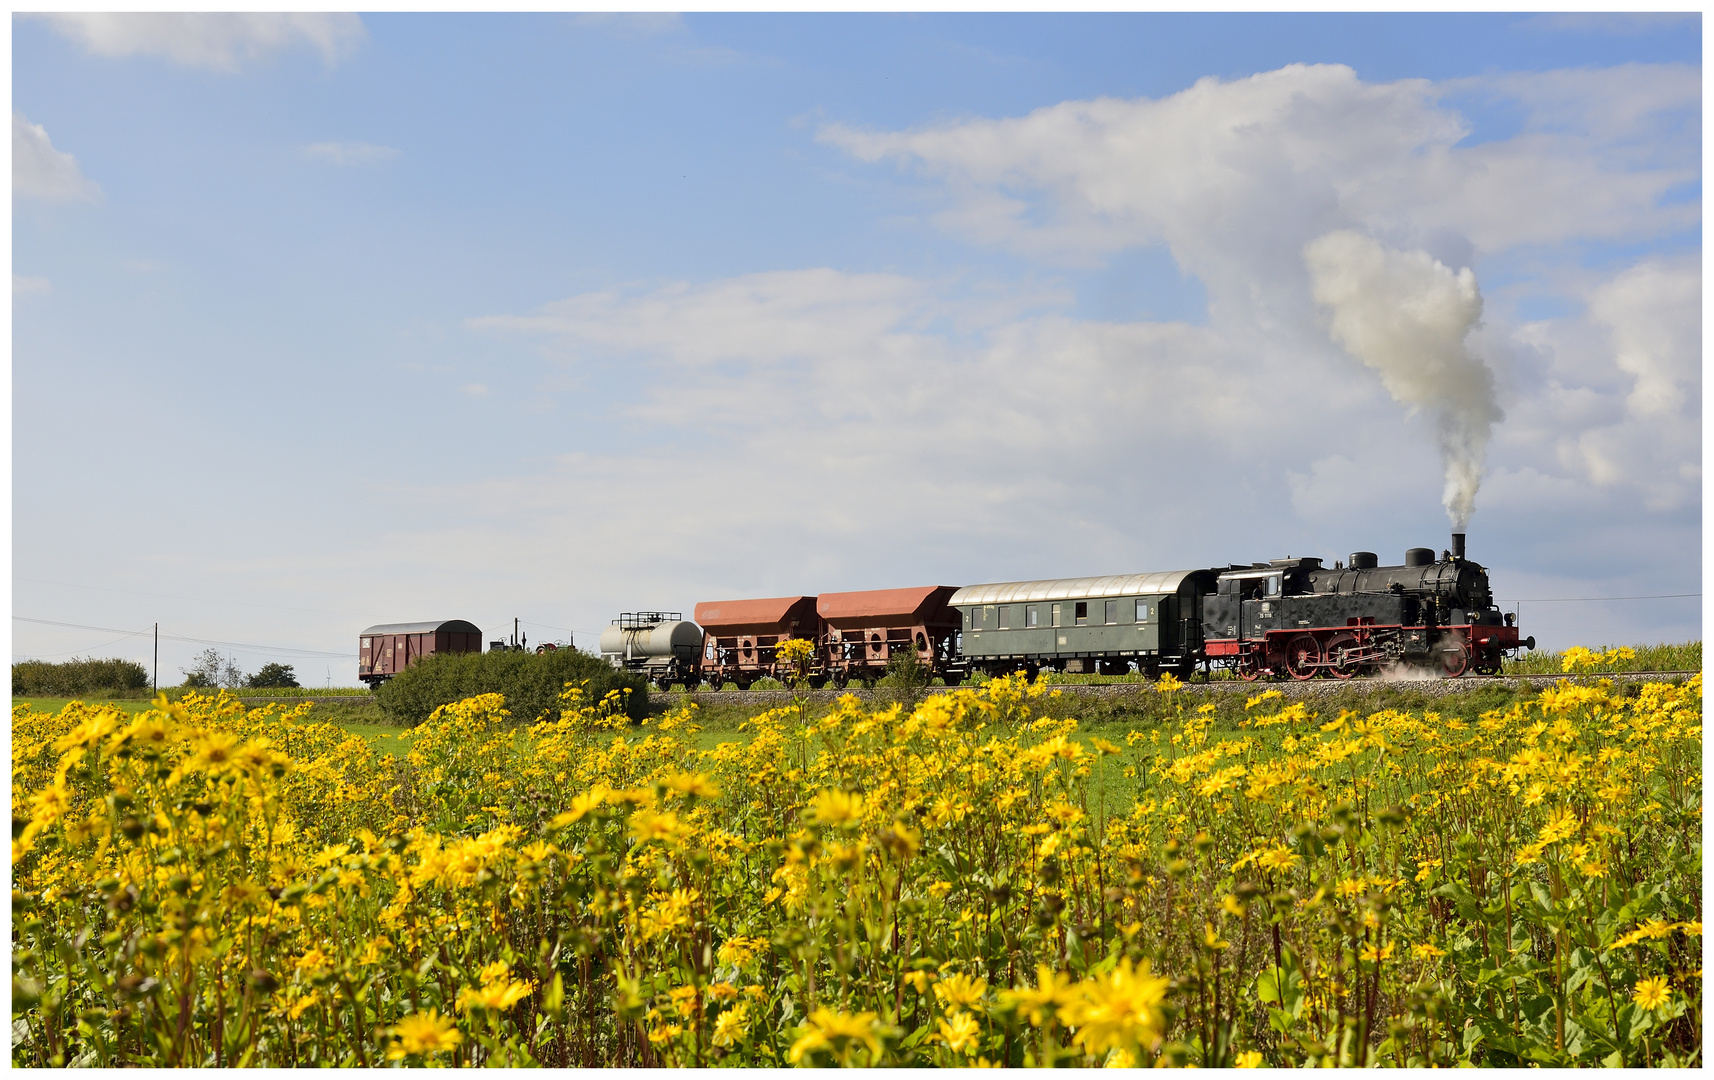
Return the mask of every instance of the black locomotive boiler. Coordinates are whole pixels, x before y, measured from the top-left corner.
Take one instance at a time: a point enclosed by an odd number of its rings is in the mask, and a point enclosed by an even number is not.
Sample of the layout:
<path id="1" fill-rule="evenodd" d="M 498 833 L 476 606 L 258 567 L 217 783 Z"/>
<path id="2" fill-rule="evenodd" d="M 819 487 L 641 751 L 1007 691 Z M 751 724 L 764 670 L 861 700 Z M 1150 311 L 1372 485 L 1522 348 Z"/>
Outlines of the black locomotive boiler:
<path id="1" fill-rule="evenodd" d="M 1348 678 L 1394 666 L 1434 671 L 1452 678 L 1466 673 L 1497 674 L 1505 653 L 1534 646 L 1534 637 L 1520 640 L 1512 618 L 1495 607 L 1485 568 L 1465 557 L 1465 534 L 1453 533 L 1452 547 L 1437 560 L 1431 548 L 1409 548 L 1402 565 L 1381 567 L 1372 552 L 1353 552 L 1347 564 L 1326 568 L 1318 558 L 1283 559 L 1220 571 L 1214 591 L 1203 599 L 1203 648 L 1208 662 L 1228 665 L 1245 680 L 1268 676 Z"/>

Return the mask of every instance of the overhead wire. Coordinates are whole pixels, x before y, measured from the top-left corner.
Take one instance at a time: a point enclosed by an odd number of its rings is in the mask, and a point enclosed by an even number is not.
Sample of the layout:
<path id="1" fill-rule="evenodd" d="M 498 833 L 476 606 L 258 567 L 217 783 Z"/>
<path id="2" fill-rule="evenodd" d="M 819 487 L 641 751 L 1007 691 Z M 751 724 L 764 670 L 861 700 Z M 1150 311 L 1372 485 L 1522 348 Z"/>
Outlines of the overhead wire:
<path id="1" fill-rule="evenodd" d="M 160 636 L 162 640 L 187 642 L 254 652 L 286 654 L 308 658 L 345 659 L 351 654 L 343 652 L 331 652 L 327 651 L 199 638 L 162 632 Z M 122 629 L 78 624 L 13 615 L 11 619 L 30 623 L 133 636 L 152 633 L 151 629 L 128 631 Z"/>

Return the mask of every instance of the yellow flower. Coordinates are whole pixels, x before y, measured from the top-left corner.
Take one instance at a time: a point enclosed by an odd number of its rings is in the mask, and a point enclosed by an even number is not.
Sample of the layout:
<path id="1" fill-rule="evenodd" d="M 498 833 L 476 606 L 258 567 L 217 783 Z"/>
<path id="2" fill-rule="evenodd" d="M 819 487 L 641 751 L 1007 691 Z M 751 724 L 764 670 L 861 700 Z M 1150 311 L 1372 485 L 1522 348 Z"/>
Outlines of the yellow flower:
<path id="1" fill-rule="evenodd" d="M 927 986 L 938 979 L 938 975 L 931 971 L 910 971 L 904 975 L 904 981 L 910 985 L 919 993 L 924 992 Z"/>
<path id="2" fill-rule="evenodd" d="M 749 1025 L 749 1002 L 741 1002 L 723 1011 L 717 1019 L 712 1038 L 713 1045 L 717 1047 L 727 1047 L 742 1039 L 746 1035 Z"/>
<path id="3" fill-rule="evenodd" d="M 870 1064 L 877 1061 L 883 1048 L 880 1039 L 881 1030 L 877 1015 L 871 1011 L 851 1015 L 820 1007 L 811 1014 L 805 1030 L 794 1042 L 787 1055 L 791 1064 L 800 1064 L 807 1057 L 824 1050 L 832 1051 L 845 1065 L 859 1046 L 868 1049 Z"/>
<path id="4" fill-rule="evenodd" d="M 947 1020 L 938 1021 L 939 1039 L 947 1044 L 948 1048 L 954 1052 L 967 1055 L 972 1054 L 977 1049 L 981 1033 L 980 1025 L 970 1013 L 961 1011 L 952 1011 Z"/>
<path id="5" fill-rule="evenodd" d="M 500 960 L 484 966 L 479 973 L 479 978 L 482 984 L 487 985 L 509 980 L 510 974 L 510 966 L 506 961 Z"/>
<path id="6" fill-rule="evenodd" d="M 818 824 L 825 826 L 844 826 L 857 824 L 861 819 L 864 809 L 862 796 L 858 793 L 835 790 L 825 790 L 816 795 L 810 808 L 812 819 Z"/>
<path id="7" fill-rule="evenodd" d="M 975 978 L 961 974 L 954 974 L 946 977 L 934 986 L 935 994 L 949 1012 L 958 1007 L 980 1009 L 989 985 L 985 979 Z"/>
<path id="8" fill-rule="evenodd" d="M 1639 981 L 1632 998 L 1640 1008 L 1647 1010 L 1656 1010 L 1664 1006 L 1671 1000 L 1672 992 L 1664 975 Z"/>
<path id="9" fill-rule="evenodd" d="M 1250 1069 L 1263 1067 L 1263 1054 L 1259 1051 L 1245 1051 L 1235 1055 L 1234 1064 L 1235 1068 Z"/>
<path id="10" fill-rule="evenodd" d="M 1411 953 L 1414 958 L 1431 960 L 1446 955 L 1445 950 L 1431 943 L 1421 943 L 1411 946 Z"/>
<path id="11" fill-rule="evenodd" d="M 388 1060 L 400 1060 L 408 1056 L 440 1053 L 454 1049 L 463 1041 L 463 1036 L 448 1018 L 441 1017 L 437 1010 L 431 1009 L 425 1013 L 412 1013 L 402 1017 L 392 1031 L 397 1040 L 387 1053 Z"/>
<path id="12" fill-rule="evenodd" d="M 1277 845 L 1261 853 L 1257 860 L 1258 864 L 1266 869 L 1284 871 L 1288 871 L 1301 861 L 1301 856 L 1282 845 Z"/>
<path id="13" fill-rule="evenodd" d="M 1100 1054 L 1112 1049 L 1128 1049 L 1153 1043 L 1160 1037 L 1164 1023 L 1163 1004 L 1170 979 L 1151 976 L 1146 959 L 1134 967 L 1129 959 L 1124 959 L 1110 972 L 1081 982 L 1074 989 L 1075 996 L 1061 1014 L 1068 1025 L 1077 1029 L 1074 1041 L 1089 1053 Z"/>
<path id="14" fill-rule="evenodd" d="M 1069 977 L 1044 963 L 1038 965 L 1037 973 L 1038 979 L 1037 986 L 1033 989 L 1027 987 L 1002 991 L 999 999 L 1005 1005 L 1022 1009 L 1032 1026 L 1041 1027 L 1045 1017 L 1053 1015 L 1054 1011 L 1073 1000 L 1072 987 Z"/>
<path id="15" fill-rule="evenodd" d="M 464 988 L 460 990 L 456 1004 L 458 1009 L 465 1012 L 480 1011 L 503 1012 L 530 995 L 536 986 L 533 981 L 516 982 L 497 982 L 484 986 L 480 989 Z"/>
<path id="16" fill-rule="evenodd" d="M 735 935 L 722 944 L 717 953 L 718 962 L 722 965 L 727 965 L 743 968 L 748 966 L 753 960 L 758 949 L 767 943 L 762 938 L 751 938 Z"/>

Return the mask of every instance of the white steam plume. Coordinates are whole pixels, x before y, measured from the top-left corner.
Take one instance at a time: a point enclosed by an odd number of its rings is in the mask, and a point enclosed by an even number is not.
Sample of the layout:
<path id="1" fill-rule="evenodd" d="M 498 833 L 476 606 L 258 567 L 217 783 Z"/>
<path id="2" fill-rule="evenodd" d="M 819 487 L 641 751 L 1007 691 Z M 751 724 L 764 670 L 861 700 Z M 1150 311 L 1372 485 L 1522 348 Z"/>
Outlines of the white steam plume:
<path id="1" fill-rule="evenodd" d="M 1366 236 L 1346 229 L 1325 234 L 1303 248 L 1316 302 L 1331 310 L 1331 338 L 1378 374 L 1394 401 L 1433 415 L 1446 479 L 1442 500 L 1455 531 L 1464 531 L 1472 514 L 1492 426 L 1504 417 L 1495 401 L 1493 375 L 1483 360 L 1471 354 L 1464 341 L 1481 316 L 1483 302 L 1473 272 L 1467 267 L 1455 272 L 1423 251 L 1392 251 Z"/>

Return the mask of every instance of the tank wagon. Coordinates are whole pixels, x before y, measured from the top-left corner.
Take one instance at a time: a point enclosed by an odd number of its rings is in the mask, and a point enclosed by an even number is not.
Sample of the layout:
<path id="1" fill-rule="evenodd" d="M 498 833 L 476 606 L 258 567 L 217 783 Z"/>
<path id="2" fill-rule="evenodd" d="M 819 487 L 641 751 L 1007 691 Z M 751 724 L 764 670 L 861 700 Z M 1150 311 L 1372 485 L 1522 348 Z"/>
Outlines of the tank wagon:
<path id="1" fill-rule="evenodd" d="M 640 673 L 663 689 L 676 681 L 694 686 L 699 680 L 699 662 L 703 653 L 704 632 L 697 624 L 684 620 L 681 612 L 656 612 L 623 613 L 602 632 L 599 641 L 600 655 L 616 668 Z"/>
<path id="2" fill-rule="evenodd" d="M 464 619 L 375 625 L 361 631 L 359 649 L 359 678 L 373 689 L 424 657 L 436 653 L 482 652 L 482 630 Z"/>

